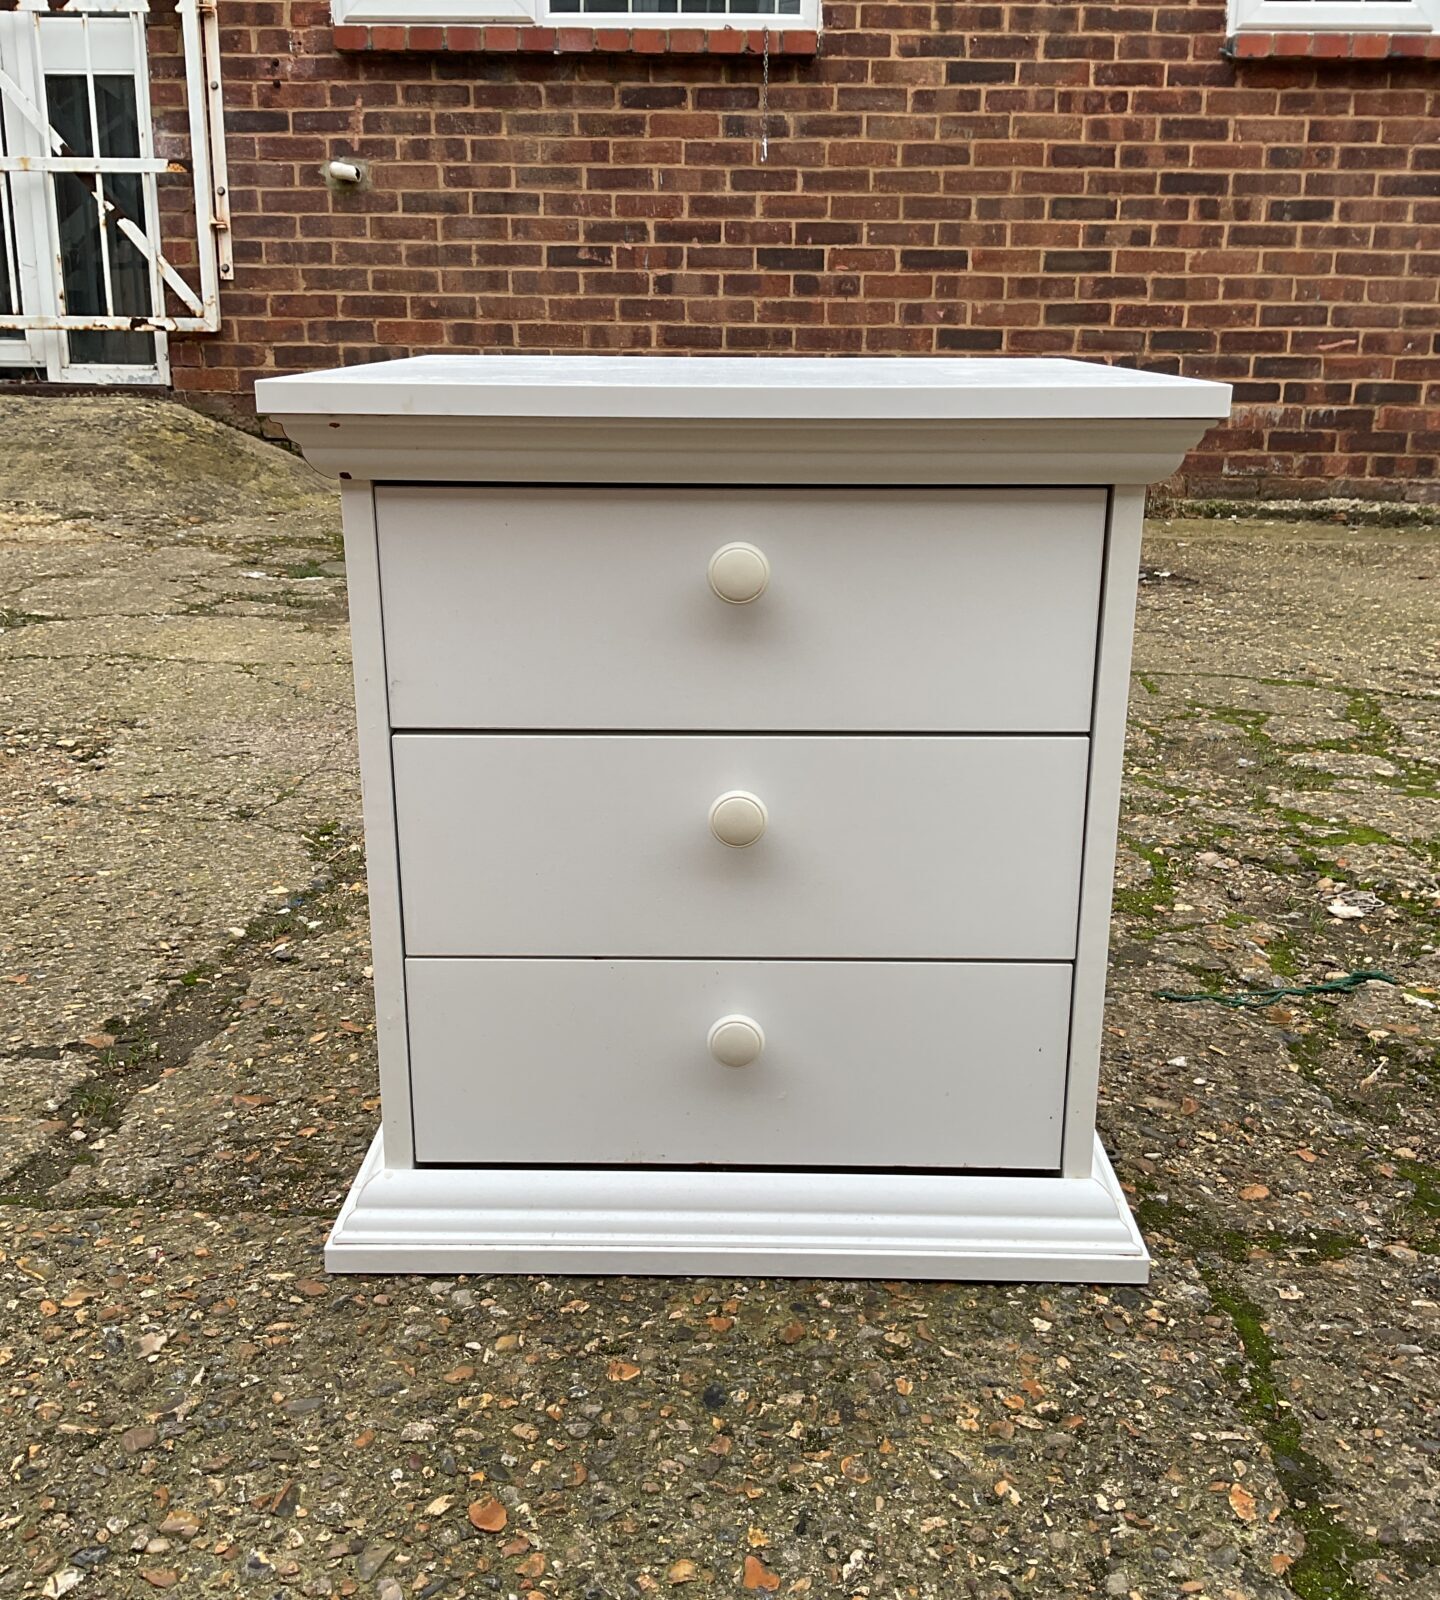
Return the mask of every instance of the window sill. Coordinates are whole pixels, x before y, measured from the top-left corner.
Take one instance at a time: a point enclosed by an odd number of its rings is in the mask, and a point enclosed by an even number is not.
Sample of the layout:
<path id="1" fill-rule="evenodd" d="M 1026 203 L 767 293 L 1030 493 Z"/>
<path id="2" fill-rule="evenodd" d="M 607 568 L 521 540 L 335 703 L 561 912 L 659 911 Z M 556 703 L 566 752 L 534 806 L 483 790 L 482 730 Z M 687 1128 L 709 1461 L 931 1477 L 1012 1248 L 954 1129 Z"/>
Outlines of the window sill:
<path id="1" fill-rule="evenodd" d="M 690 55 L 763 55 L 766 50 L 767 31 L 762 28 L 626 27 L 480 25 L 438 25 L 342 24 L 333 30 L 335 48 L 341 52 L 580 53 L 620 53 Z M 815 56 L 818 51 L 818 34 L 812 30 L 787 28 L 768 31 L 768 52 L 773 56 Z"/>
<path id="2" fill-rule="evenodd" d="M 1268 32 L 1254 31 L 1229 36 L 1221 52 L 1231 60 L 1280 60 L 1351 61 L 1440 60 L 1440 35 L 1423 33 L 1345 32 Z"/>

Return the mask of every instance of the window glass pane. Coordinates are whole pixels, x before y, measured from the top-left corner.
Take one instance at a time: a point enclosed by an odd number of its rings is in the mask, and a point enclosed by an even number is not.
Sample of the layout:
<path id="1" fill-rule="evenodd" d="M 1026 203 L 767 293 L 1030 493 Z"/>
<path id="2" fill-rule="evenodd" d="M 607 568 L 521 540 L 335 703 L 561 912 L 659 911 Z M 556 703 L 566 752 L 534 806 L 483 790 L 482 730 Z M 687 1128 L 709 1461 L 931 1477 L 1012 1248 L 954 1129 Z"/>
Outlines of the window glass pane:
<path id="1" fill-rule="evenodd" d="M 99 122 L 99 148 L 101 156 L 117 158 L 136 158 L 141 154 L 135 81 L 127 74 L 97 74 L 94 80 L 96 111 Z"/>
<path id="2" fill-rule="evenodd" d="M 18 247 L 14 218 L 14 204 L 10 174 L 0 174 L 0 314 L 19 314 Z M 0 359 L 4 356 L 3 346 L 6 341 L 13 341 L 16 336 L 11 330 L 0 330 Z M 0 118 L 0 154 L 8 153 L 6 143 L 3 118 Z"/>
<path id="3" fill-rule="evenodd" d="M 63 173 L 52 176 L 66 308 L 74 316 L 107 314 L 99 214 L 89 178 Z M 100 156 L 133 157 L 141 153 L 134 81 L 126 74 L 97 74 L 94 80 Z M 151 310 L 149 270 L 142 252 L 121 233 L 113 216 L 106 221 L 105 243 L 109 253 L 111 314 L 150 314 Z M 75 155 L 92 155 L 97 147 L 85 77 L 79 74 L 48 74 L 45 81 L 50 122 Z M 77 364 L 154 364 L 154 335 L 114 330 L 80 330 L 67 333 L 70 361 Z M 100 175 L 105 197 L 143 230 L 146 226 L 143 181 L 139 175 L 110 173 Z"/>
<path id="4" fill-rule="evenodd" d="M 18 286 L 15 282 L 14 263 L 15 242 L 13 225 L 9 174 L 0 175 L 0 314 L 18 314 Z M 12 336 L 8 330 L 0 330 L 0 342 Z"/>
<path id="5" fill-rule="evenodd" d="M 90 155 L 94 153 L 85 77 L 80 74 L 49 74 L 45 81 L 48 117 L 49 123 L 64 141 L 71 154 Z"/>
<path id="6" fill-rule="evenodd" d="M 645 16 L 664 14 L 709 15 L 736 17 L 747 17 L 772 15 L 795 16 L 800 15 L 800 0 L 550 0 L 550 10 L 555 13 L 618 14 Z"/>
<path id="7" fill-rule="evenodd" d="M 109 251 L 113 307 L 117 313 L 145 315 L 151 312 L 149 264 L 144 254 L 132 240 L 120 230 L 112 217 L 107 223 L 107 240 Z M 107 197 L 143 231 L 147 227 L 142 178 L 135 174 L 109 174 L 105 180 Z"/>

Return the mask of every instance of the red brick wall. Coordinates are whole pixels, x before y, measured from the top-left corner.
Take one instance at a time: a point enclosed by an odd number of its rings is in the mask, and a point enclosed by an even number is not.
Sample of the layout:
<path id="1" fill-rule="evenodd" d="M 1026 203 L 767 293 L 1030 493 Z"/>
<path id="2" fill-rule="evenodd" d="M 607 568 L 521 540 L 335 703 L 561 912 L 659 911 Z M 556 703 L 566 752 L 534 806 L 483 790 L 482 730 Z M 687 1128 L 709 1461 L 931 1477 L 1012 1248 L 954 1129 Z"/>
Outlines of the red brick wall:
<path id="1" fill-rule="evenodd" d="M 336 53 L 325 0 L 225 0 L 221 7 L 236 264 L 220 334 L 172 341 L 176 386 L 208 405 L 246 407 L 257 375 L 438 349 L 956 355 L 1072 355 L 1231 381 L 1238 410 L 1188 461 L 1184 488 L 1201 495 L 1328 494 L 1434 498 L 1440 390 L 1440 62 L 1226 59 L 1224 5 L 828 3 L 819 56 L 771 60 L 768 163 L 759 162 L 761 63 L 755 59 L 617 54 Z M 332 195 L 317 168 L 337 155 L 371 163 L 372 189 Z M 162 13 L 151 22 L 157 79 L 168 73 L 174 26 Z M 174 86 L 159 81 L 156 104 L 176 101 Z"/>

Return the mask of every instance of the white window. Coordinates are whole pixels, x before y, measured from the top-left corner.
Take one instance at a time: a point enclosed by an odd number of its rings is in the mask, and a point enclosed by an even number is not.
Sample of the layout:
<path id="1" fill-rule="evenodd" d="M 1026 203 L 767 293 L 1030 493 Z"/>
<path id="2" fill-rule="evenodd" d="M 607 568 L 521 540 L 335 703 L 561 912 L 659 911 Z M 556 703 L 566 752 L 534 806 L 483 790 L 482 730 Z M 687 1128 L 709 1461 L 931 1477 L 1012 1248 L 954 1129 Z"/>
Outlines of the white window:
<path id="1" fill-rule="evenodd" d="M 821 0 L 332 0 L 332 15 L 336 24 L 471 24 L 500 23 L 514 25 L 620 27 L 648 26 L 768 28 L 775 32 L 790 29 L 819 29 Z"/>
<path id="2" fill-rule="evenodd" d="M 1229 0 L 1231 32 L 1303 33 L 1326 32 L 1395 32 L 1428 33 L 1440 31 L 1440 0 Z"/>
<path id="3" fill-rule="evenodd" d="M 212 6 L 203 17 L 195 0 L 179 0 L 185 58 L 190 173 L 197 225 L 192 283 L 173 266 L 162 250 L 159 178 L 164 174 L 183 179 L 186 163 L 157 156 L 150 110 L 144 0 L 30 0 L 0 11 L 0 376 L 39 374 L 53 381 L 151 384 L 168 380 L 167 336 L 171 331 L 208 332 L 219 327 L 219 281 L 230 276 L 227 190 L 220 116 L 218 38 Z"/>

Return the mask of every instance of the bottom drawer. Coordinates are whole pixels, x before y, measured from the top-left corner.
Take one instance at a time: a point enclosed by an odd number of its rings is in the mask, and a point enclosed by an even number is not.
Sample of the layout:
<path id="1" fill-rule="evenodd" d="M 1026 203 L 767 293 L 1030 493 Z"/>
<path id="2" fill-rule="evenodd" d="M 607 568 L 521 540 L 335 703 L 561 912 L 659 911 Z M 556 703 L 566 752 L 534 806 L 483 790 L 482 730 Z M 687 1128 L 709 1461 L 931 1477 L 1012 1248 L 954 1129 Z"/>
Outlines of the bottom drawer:
<path id="1" fill-rule="evenodd" d="M 407 995 L 416 1159 L 428 1164 L 613 1164 L 1039 1169 L 1059 1166 L 1071 980 L 1068 963 L 518 960 L 457 958 L 407 961 Z"/>

